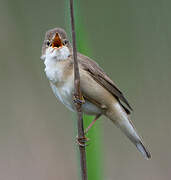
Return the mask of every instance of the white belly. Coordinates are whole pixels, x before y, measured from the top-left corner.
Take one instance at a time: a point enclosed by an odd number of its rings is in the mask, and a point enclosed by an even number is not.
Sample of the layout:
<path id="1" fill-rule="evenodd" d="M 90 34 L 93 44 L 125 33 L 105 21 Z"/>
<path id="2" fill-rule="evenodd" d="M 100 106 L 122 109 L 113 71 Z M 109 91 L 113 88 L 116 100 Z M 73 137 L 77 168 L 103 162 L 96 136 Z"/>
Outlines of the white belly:
<path id="1" fill-rule="evenodd" d="M 51 85 L 53 91 L 55 95 L 66 107 L 72 111 L 75 111 L 75 107 L 74 105 L 72 95 L 73 97 L 73 87 L 69 86 L 69 84 L 65 84 L 65 85 L 59 88 L 57 88 L 52 82 Z M 101 111 L 98 107 L 86 100 L 84 104 L 82 106 L 82 111 L 86 114 L 92 115 L 96 115 L 101 113 Z"/>
<path id="2" fill-rule="evenodd" d="M 53 91 L 53 92 L 58 99 L 68 108 L 72 111 L 76 111 L 74 109 L 73 99 L 72 98 L 73 90 L 73 86 L 72 88 L 71 83 L 69 84 L 70 83 L 66 83 L 62 86 L 57 88 L 56 85 L 55 85 L 52 83 L 50 83 L 51 87 Z"/>
<path id="3" fill-rule="evenodd" d="M 53 56 L 53 54 L 49 54 L 46 58 L 44 63 L 46 67 L 45 66 L 45 71 L 48 79 L 50 80 L 50 84 L 54 94 L 66 107 L 72 111 L 75 111 L 75 107 L 73 101 L 74 83 L 74 79 L 73 75 L 71 75 L 67 78 L 64 78 L 64 72 L 65 64 L 60 62 L 63 62 L 56 59 L 56 56 Z M 87 101 L 82 105 L 82 109 L 84 113 L 92 115 L 96 115 L 101 113 L 101 111 L 98 107 Z M 67 59 L 63 61 L 68 62 L 67 61 Z M 55 53 L 55 52 L 56 51 L 52 52 Z"/>

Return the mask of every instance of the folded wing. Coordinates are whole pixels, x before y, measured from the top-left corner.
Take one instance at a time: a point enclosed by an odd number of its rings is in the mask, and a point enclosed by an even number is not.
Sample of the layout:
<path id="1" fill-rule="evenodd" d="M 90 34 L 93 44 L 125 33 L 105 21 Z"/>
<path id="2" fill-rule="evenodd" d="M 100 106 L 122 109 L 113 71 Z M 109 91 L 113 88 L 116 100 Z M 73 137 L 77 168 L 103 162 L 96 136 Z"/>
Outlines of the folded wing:
<path id="1" fill-rule="evenodd" d="M 93 79 L 106 89 L 118 100 L 121 105 L 125 110 L 128 113 L 126 114 L 130 114 L 130 110 L 132 110 L 132 108 L 123 94 L 110 78 L 107 75 L 100 67 L 96 62 L 91 60 L 91 59 L 86 56 L 82 55 L 83 54 L 78 53 L 78 61 L 81 66 L 91 75 Z M 121 101 L 126 104 L 124 105 L 119 101 Z M 82 60 L 83 58 L 84 60 L 84 61 Z"/>

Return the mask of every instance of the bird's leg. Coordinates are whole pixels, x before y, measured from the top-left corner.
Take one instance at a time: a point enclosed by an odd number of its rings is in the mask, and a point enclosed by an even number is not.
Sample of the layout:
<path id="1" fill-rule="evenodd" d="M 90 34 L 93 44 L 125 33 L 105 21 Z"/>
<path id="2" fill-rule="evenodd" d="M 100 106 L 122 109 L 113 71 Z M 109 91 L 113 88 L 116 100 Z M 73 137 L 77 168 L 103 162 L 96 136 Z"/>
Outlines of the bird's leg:
<path id="1" fill-rule="evenodd" d="M 84 147 L 88 145 L 84 143 L 87 143 L 89 140 L 90 139 L 86 137 L 78 138 L 78 135 L 76 138 L 76 143 L 83 147 Z M 103 114 L 98 114 L 90 124 L 85 131 L 84 134 L 87 134 L 90 129 L 94 124 L 97 120 L 98 118 L 99 120 L 99 117 Z"/>
<path id="2" fill-rule="evenodd" d="M 100 114 L 98 114 L 90 124 L 87 128 L 84 133 L 87 134 L 90 129 L 94 124 L 97 120 L 97 118 L 98 120 L 101 115 L 102 114 Z"/>

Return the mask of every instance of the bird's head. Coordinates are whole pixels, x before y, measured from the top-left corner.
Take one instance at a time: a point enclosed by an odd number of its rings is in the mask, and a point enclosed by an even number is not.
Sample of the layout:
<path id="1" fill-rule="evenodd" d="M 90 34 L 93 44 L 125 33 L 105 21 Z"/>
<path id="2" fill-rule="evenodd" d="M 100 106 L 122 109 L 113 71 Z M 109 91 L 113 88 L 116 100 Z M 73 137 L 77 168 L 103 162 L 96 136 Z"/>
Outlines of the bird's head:
<path id="1" fill-rule="evenodd" d="M 71 46 L 68 40 L 66 32 L 63 29 L 59 28 L 55 28 L 46 32 L 45 37 L 45 39 L 42 46 L 42 54 L 41 59 L 44 60 L 48 57 L 52 57 L 50 58 L 58 60 L 63 60 L 67 59 L 70 54 L 70 48 Z"/>

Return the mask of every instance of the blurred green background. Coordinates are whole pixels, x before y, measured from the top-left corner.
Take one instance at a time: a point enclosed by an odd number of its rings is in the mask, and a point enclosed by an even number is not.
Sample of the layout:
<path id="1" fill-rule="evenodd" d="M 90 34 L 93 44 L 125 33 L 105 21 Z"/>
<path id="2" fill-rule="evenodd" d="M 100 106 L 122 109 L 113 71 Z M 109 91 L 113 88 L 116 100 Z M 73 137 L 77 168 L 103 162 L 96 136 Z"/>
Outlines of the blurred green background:
<path id="1" fill-rule="evenodd" d="M 111 180 L 115 179 L 120 180 L 126 179 L 135 180 L 170 180 L 171 176 L 171 120 L 170 116 L 171 98 L 171 85 L 170 81 L 171 73 L 171 25 L 170 21 L 171 13 L 170 9 L 171 5 L 171 1 L 167 0 L 162 1 L 158 0 L 143 1 L 137 0 L 110 0 L 106 1 L 98 0 L 87 0 L 81 2 L 82 23 L 84 24 L 87 40 L 92 56 L 116 83 L 125 94 L 132 105 L 134 109 L 132 116 L 133 121 L 152 153 L 152 159 L 148 161 L 144 160 L 133 145 L 127 139 L 113 124 L 104 117 L 98 122 L 102 127 L 102 136 L 104 172 L 105 180 Z M 74 134 L 75 119 L 71 118 L 71 114 L 60 102 L 56 100 L 50 88 L 44 73 L 44 64 L 40 59 L 42 42 L 44 38 L 45 31 L 56 26 L 62 27 L 66 27 L 66 7 L 64 1 L 54 0 L 45 1 L 7 0 L 1 0 L 0 11 L 0 20 L 1 24 L 0 33 L 1 42 L 0 47 L 1 56 L 0 63 L 0 78 L 1 82 L 0 91 L 0 179 L 5 180 L 45 180 L 56 179 L 65 180 L 69 179 L 76 180 L 78 175 L 77 163 L 76 146 L 74 142 L 75 135 Z"/>

